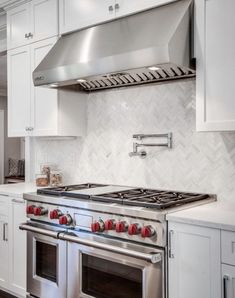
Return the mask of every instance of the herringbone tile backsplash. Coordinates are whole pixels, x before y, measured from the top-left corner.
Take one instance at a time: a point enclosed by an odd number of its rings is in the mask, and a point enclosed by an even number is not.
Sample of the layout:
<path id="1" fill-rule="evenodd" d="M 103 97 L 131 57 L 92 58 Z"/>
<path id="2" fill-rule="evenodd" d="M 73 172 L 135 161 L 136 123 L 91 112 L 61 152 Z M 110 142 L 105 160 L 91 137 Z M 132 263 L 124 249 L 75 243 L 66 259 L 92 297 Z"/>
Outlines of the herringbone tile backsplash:
<path id="1" fill-rule="evenodd" d="M 136 87 L 92 93 L 88 99 L 88 130 L 86 138 L 73 140 L 51 140 L 35 139 L 35 156 L 36 172 L 40 164 L 46 162 L 55 162 L 64 172 L 64 183 L 83 182 L 95 182 L 178 190 L 216 193 L 219 199 L 235 200 L 235 133 L 196 133 L 195 128 L 195 81 L 186 81 L 167 84 Z M 147 148 L 148 155 L 146 159 L 135 157 L 130 158 L 128 154 L 132 149 L 132 135 L 138 133 L 164 133 L 173 131 L 173 149 L 157 148 Z"/>

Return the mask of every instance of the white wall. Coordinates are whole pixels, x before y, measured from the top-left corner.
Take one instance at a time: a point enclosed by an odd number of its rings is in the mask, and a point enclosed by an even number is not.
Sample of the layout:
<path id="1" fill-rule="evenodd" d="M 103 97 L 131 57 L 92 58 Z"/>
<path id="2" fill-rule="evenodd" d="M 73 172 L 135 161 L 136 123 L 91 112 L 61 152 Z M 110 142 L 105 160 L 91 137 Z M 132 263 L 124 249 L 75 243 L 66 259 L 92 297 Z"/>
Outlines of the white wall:
<path id="1" fill-rule="evenodd" d="M 21 143 L 20 138 L 8 138 L 7 135 L 7 97 L 0 96 L 0 110 L 4 110 L 4 118 L 5 126 L 4 124 L 5 134 L 5 145 L 4 143 L 5 163 L 4 161 L 5 166 L 4 167 L 5 175 L 7 175 L 8 171 L 8 159 L 9 157 L 19 159 L 21 156 Z"/>
<path id="2" fill-rule="evenodd" d="M 188 81 L 161 85 L 136 87 L 93 93 L 88 98 L 88 132 L 86 138 L 68 141 L 51 141 L 39 139 L 35 140 L 35 161 L 37 171 L 40 163 L 51 161 L 58 164 L 64 172 L 65 178 L 65 183 L 74 182 L 98 182 L 181 190 L 216 193 L 220 199 L 235 199 L 235 133 L 195 133 L 195 81 Z M 137 157 L 130 158 L 128 154 L 132 149 L 132 134 L 139 133 L 162 133 L 173 132 L 174 149 L 170 150 L 159 148 L 148 148 L 148 157 L 144 160 Z"/>

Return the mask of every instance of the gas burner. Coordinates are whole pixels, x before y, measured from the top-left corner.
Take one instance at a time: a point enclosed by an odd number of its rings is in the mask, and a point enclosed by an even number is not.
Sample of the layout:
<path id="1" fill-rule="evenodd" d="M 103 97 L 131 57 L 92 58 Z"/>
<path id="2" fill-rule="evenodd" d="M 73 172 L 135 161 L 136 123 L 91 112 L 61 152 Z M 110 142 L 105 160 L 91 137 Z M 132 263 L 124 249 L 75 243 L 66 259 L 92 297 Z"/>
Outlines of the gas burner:
<path id="1" fill-rule="evenodd" d="M 58 187 L 45 188 L 39 189 L 37 190 L 37 194 L 47 195 L 60 196 L 66 195 L 67 192 L 72 191 L 82 190 L 101 187 L 107 186 L 102 184 L 88 183 L 86 183 L 84 184 L 71 185 Z"/>
<path id="2" fill-rule="evenodd" d="M 162 209 L 170 208 L 205 199 L 209 198 L 209 195 L 205 194 L 188 193 L 180 192 L 175 192 L 146 189 L 133 189 L 131 190 L 102 194 L 98 196 L 92 196 L 91 199 L 95 201 L 107 202 L 112 203 L 117 203 L 125 205 L 138 206 L 149 208 Z"/>

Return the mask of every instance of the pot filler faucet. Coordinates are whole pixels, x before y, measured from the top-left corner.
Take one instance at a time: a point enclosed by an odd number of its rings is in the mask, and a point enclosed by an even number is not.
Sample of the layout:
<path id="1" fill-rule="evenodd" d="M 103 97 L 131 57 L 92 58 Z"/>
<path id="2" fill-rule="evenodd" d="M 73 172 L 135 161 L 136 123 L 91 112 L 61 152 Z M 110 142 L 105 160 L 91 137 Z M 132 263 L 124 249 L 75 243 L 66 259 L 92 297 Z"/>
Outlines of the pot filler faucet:
<path id="1" fill-rule="evenodd" d="M 160 143 L 140 143 L 134 142 L 133 145 L 133 151 L 129 153 L 129 155 L 130 157 L 137 156 L 144 158 L 147 156 L 147 152 L 144 150 L 142 150 L 138 151 L 138 148 L 143 147 L 166 147 L 171 149 L 172 147 L 172 133 L 168 133 L 164 134 L 137 134 L 133 135 L 133 138 L 141 141 L 145 138 L 166 138 L 167 140 L 166 142 Z"/>

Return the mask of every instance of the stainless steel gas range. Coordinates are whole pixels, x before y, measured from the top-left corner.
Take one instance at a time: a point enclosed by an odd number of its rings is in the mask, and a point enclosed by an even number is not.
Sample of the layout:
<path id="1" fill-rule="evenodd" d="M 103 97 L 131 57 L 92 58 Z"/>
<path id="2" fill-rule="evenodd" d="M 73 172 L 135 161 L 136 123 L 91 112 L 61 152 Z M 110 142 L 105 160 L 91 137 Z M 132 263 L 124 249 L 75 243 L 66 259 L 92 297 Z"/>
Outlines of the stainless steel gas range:
<path id="1" fill-rule="evenodd" d="M 212 195 L 169 191 L 87 183 L 85 184 L 66 186 L 55 188 L 39 189 L 37 193 L 25 194 L 24 197 L 27 201 L 27 210 L 28 222 L 21 225 L 20 229 L 27 231 L 27 246 L 28 250 L 27 269 L 27 291 L 30 297 L 51 298 L 87 298 L 91 297 L 100 298 L 167 298 L 167 257 L 168 251 L 166 214 L 176 210 L 210 202 L 217 199 Z"/>

